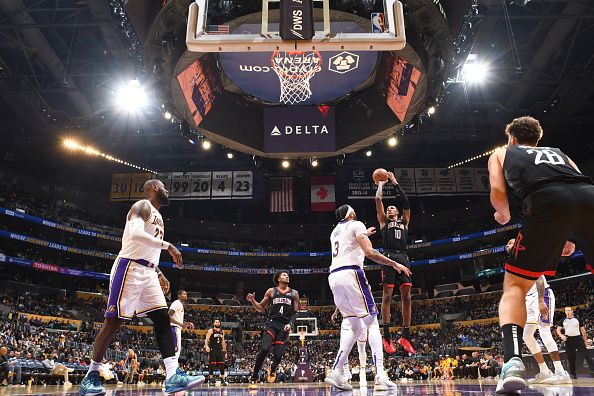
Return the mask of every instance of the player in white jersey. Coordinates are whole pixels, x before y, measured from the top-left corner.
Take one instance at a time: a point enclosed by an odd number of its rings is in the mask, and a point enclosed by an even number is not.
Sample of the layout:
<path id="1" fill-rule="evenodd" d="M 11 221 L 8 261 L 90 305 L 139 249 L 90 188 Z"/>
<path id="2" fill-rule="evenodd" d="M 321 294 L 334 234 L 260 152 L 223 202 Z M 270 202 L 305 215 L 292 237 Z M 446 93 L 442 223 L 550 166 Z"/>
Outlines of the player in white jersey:
<path id="1" fill-rule="evenodd" d="M 378 313 L 371 291 L 363 270 L 363 262 L 366 257 L 380 264 L 391 266 L 398 272 L 411 273 L 408 268 L 384 256 L 373 248 L 368 236 L 376 232 L 374 227 L 367 229 L 363 223 L 356 220 L 356 214 L 353 208 L 348 205 L 342 205 L 335 212 L 339 224 L 334 228 L 330 238 L 332 251 L 332 263 L 330 267 L 329 284 L 334 296 L 334 302 L 340 311 L 343 318 L 343 324 L 341 328 L 340 347 L 331 373 L 325 378 L 325 382 L 341 390 L 349 390 L 353 388 L 341 373 L 355 342 L 363 332 L 367 331 L 376 371 L 375 390 L 386 390 L 397 386 L 386 375 L 383 364 L 383 346 L 377 317 Z"/>
<path id="2" fill-rule="evenodd" d="M 561 363 L 557 345 L 552 335 L 551 328 L 553 321 L 555 306 L 555 297 L 553 292 L 544 275 L 541 275 L 532 286 L 529 290 L 525 298 L 527 317 L 523 332 L 523 340 L 533 355 L 539 367 L 540 372 L 532 379 L 527 382 L 531 384 L 558 384 L 571 383 L 570 375 L 564 369 Z M 546 348 L 554 364 L 555 372 L 551 372 L 545 362 L 541 348 L 534 336 L 537 327 L 543 344 Z M 575 245 L 567 241 L 561 256 L 569 256 L 575 251 Z M 515 243 L 515 239 L 511 239 L 506 246 L 507 253 L 511 252 Z"/>
<path id="3" fill-rule="evenodd" d="M 170 317 L 171 327 L 171 331 L 174 338 L 175 347 L 176 355 L 179 358 L 181 351 L 181 345 L 182 329 L 194 329 L 194 324 L 190 322 L 184 322 L 184 305 L 187 300 L 187 292 L 183 290 L 179 290 L 177 294 L 178 299 L 173 302 L 169 308 L 168 312 Z"/>
<path id="4" fill-rule="evenodd" d="M 94 342 L 92 360 L 87 374 L 81 383 L 80 394 L 90 396 L 106 394 L 99 375 L 99 369 L 105 353 L 115 335 L 125 320 L 130 320 L 135 316 L 148 316 L 154 324 L 154 334 L 166 368 L 165 390 L 169 393 L 177 392 L 195 387 L 203 383 L 205 379 L 203 376 L 189 376 L 179 369 L 170 324 L 166 301 L 164 296 L 168 291 L 170 284 L 158 268 L 161 250 L 167 250 L 171 255 L 177 267 L 182 268 L 182 256 L 175 246 L 163 240 L 164 234 L 164 225 L 159 209 L 169 203 L 168 192 L 161 181 L 154 179 L 146 182 L 143 187 L 146 199 L 136 202 L 127 214 L 125 227 L 122 239 L 122 247 L 112 267 L 110 278 L 110 290 L 104 323 Z"/>

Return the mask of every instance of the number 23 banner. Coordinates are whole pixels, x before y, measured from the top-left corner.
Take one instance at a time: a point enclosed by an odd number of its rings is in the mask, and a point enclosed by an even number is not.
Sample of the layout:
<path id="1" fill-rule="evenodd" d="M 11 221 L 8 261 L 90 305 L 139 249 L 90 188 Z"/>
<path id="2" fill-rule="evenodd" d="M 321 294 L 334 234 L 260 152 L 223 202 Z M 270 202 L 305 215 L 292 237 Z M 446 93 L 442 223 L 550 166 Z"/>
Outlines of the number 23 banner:
<path id="1" fill-rule="evenodd" d="M 251 199 L 253 195 L 253 176 L 252 171 L 203 171 L 201 172 L 181 172 L 159 173 L 157 178 L 162 181 L 169 192 L 170 199 L 175 200 L 200 199 Z M 137 180 L 136 174 L 112 174 L 112 192 L 110 199 L 117 200 L 141 199 L 128 192 L 124 198 L 122 191 L 122 180 L 126 181 L 126 189 L 128 189 L 129 180 Z M 118 194 L 113 193 L 116 189 L 113 185 L 117 186 Z"/>

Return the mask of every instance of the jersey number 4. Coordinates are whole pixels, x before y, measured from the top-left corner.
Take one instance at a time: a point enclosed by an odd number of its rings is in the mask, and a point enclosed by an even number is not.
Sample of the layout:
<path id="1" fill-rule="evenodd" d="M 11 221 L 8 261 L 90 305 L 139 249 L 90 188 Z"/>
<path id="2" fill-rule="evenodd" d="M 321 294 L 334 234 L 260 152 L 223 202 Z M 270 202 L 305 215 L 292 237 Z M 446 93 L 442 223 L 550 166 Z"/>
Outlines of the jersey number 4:
<path id="1" fill-rule="evenodd" d="M 536 154 L 535 161 L 535 165 L 543 164 L 543 163 L 547 164 L 556 165 L 562 165 L 566 164 L 565 159 L 557 153 L 551 150 L 546 149 L 542 149 L 536 150 L 531 149 L 526 151 L 529 154 Z"/>

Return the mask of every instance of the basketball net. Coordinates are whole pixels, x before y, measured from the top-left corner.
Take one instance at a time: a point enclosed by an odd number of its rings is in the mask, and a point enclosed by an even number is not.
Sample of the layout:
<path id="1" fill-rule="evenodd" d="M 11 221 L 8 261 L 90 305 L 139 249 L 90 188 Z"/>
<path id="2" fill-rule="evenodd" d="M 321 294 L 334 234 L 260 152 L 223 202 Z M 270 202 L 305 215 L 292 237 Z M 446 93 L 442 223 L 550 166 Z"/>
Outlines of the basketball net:
<path id="1" fill-rule="evenodd" d="M 301 326 L 298 330 L 300 342 L 301 342 L 301 347 L 304 347 L 305 345 L 305 341 L 306 333 L 307 329 L 305 328 L 301 328 Z"/>
<path id="2" fill-rule="evenodd" d="M 291 105 L 305 101 L 311 97 L 310 80 L 317 72 L 321 70 L 322 59 L 319 51 L 297 52 L 274 51 L 271 60 L 271 66 L 279 78 L 281 91 L 279 101 L 284 104 Z"/>

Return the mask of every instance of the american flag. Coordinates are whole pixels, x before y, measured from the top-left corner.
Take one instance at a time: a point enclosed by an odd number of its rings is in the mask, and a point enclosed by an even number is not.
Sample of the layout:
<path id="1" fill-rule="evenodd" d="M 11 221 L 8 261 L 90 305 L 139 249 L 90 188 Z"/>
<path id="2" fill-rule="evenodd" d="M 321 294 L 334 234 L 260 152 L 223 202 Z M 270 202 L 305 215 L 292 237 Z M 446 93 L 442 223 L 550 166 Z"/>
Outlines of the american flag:
<path id="1" fill-rule="evenodd" d="M 270 212 L 290 212 L 294 211 L 293 186 L 293 177 L 283 177 L 281 178 L 271 178 L 270 199 Z"/>
<path id="2" fill-rule="evenodd" d="M 206 33 L 209 35 L 227 35 L 231 32 L 230 31 L 229 25 L 206 25 Z"/>

